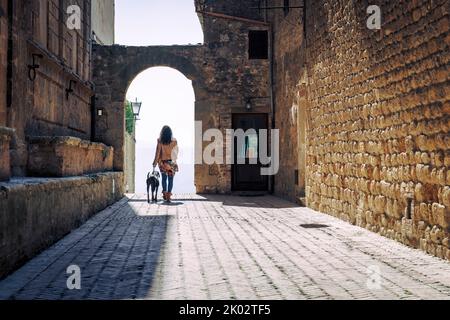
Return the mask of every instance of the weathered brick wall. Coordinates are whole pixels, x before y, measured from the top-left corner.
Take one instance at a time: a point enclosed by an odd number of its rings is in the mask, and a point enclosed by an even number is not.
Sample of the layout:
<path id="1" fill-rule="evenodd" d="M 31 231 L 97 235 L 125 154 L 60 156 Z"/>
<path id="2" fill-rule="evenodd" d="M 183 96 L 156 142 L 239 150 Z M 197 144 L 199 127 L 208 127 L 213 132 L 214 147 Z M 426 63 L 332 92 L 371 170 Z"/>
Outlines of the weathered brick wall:
<path id="1" fill-rule="evenodd" d="M 296 8 L 285 12 L 279 9 L 268 11 L 268 17 L 273 23 L 273 38 L 274 90 L 276 118 L 275 127 L 280 130 L 280 169 L 275 180 L 275 194 L 294 201 L 305 194 L 305 167 L 303 162 L 299 167 L 299 148 L 304 147 L 304 139 L 300 144 L 298 117 L 304 105 L 299 103 L 299 80 L 303 71 L 304 53 L 302 45 L 303 37 L 303 10 Z M 270 5 L 280 7 L 284 6 L 284 0 L 270 2 Z M 291 6 L 301 6 L 304 0 L 290 1 Z"/>
<path id="2" fill-rule="evenodd" d="M 83 25 L 82 30 L 77 32 L 68 30 L 65 26 L 65 21 L 58 21 L 59 16 L 58 5 L 62 2 L 62 13 L 70 1 L 41 0 L 31 1 L 19 0 L 13 2 L 12 41 L 13 45 L 11 106 L 8 110 L 7 121 L 8 126 L 16 129 L 16 136 L 12 145 L 11 160 L 13 175 L 18 176 L 23 176 L 27 174 L 26 169 L 28 156 L 27 145 L 27 136 L 74 136 L 88 141 L 91 137 L 91 114 L 90 99 L 93 93 L 89 81 L 91 77 L 88 44 L 85 37 L 89 36 L 90 2 L 79 2 L 82 8 L 83 19 L 88 25 Z M 40 54 L 43 58 L 35 58 L 35 63 L 39 64 L 35 80 L 30 80 L 28 66 L 33 63 L 32 54 Z M 73 92 L 66 98 L 66 91 L 70 86 L 70 80 L 77 82 L 72 85 Z"/>
<path id="3" fill-rule="evenodd" d="M 7 80 L 8 34 L 8 0 L 0 0 L 0 181 L 8 180 L 10 177 L 10 156 L 9 152 L 10 148 L 10 141 L 11 137 L 8 130 L 6 129 L 7 121 Z"/>
<path id="4" fill-rule="evenodd" d="M 200 69 L 204 78 L 203 86 L 196 96 L 196 121 L 203 121 L 203 130 L 211 129 L 220 129 L 225 138 L 227 129 L 232 129 L 232 113 L 246 113 L 245 106 L 248 97 L 262 98 L 253 100 L 254 107 L 252 113 L 270 113 L 270 94 L 269 71 L 269 60 L 249 60 L 249 42 L 248 38 L 249 30 L 267 30 L 268 26 L 261 22 L 247 22 L 230 19 L 216 18 L 212 16 L 205 16 L 204 24 L 205 44 L 200 60 L 206 62 Z M 196 167 L 196 183 L 197 191 L 201 193 L 227 193 L 231 191 L 232 183 L 232 165 L 216 165 L 208 166 L 202 165 Z M 207 142 L 203 144 L 204 149 L 211 142 Z M 231 10 L 233 6 L 226 7 Z M 228 144 L 231 139 L 227 139 Z"/>
<path id="5" fill-rule="evenodd" d="M 450 259 L 449 238 L 450 214 L 450 108 L 449 63 L 450 59 L 449 2 L 445 0 L 437 1 L 337 1 L 308 1 L 307 30 L 310 118 L 308 144 L 307 200 L 310 207 L 336 216 L 440 257 Z M 382 8 L 383 22 L 382 31 L 373 31 L 366 28 L 368 4 L 377 4 Z M 412 217 L 404 217 L 409 206 Z"/>
<path id="6" fill-rule="evenodd" d="M 10 160 L 10 143 L 11 139 L 14 135 L 14 131 L 12 129 L 0 126 L 0 181 L 8 181 L 11 175 Z"/>
<path id="7" fill-rule="evenodd" d="M 88 83 L 91 79 L 90 48 L 89 40 L 91 29 L 91 1 L 69 0 L 58 1 L 52 0 L 38 0 L 31 6 L 33 23 L 31 27 L 32 43 L 29 47 L 27 54 L 38 53 L 43 54 L 44 59 L 38 59 L 39 67 L 36 78 L 32 83 L 30 89 L 33 95 L 31 119 L 27 120 L 26 135 L 32 135 L 74 136 L 88 141 L 91 137 L 91 118 L 90 99 L 93 94 L 91 85 Z M 69 30 L 66 26 L 66 15 L 59 17 L 56 10 L 67 11 L 67 7 L 73 4 L 80 5 L 82 21 L 81 30 Z M 70 87 L 73 91 L 67 97 L 67 91 Z M 38 46 L 44 50 L 39 53 Z"/>
<path id="8" fill-rule="evenodd" d="M 66 90 L 69 86 L 70 81 L 74 79 L 66 74 L 60 72 L 60 68 L 49 59 L 43 63 L 38 72 L 37 77 L 32 86 L 33 93 L 32 117 L 28 122 L 28 126 L 26 129 L 26 134 L 32 136 L 74 136 L 85 140 L 89 140 L 91 136 L 91 115 L 90 98 L 92 91 L 84 84 L 79 82 L 73 86 L 74 92 L 67 99 Z"/>
<path id="9" fill-rule="evenodd" d="M 7 100 L 6 96 L 7 88 L 7 62 L 8 36 L 7 7 L 7 0 L 0 0 L 0 126 L 6 126 L 7 108 Z"/>

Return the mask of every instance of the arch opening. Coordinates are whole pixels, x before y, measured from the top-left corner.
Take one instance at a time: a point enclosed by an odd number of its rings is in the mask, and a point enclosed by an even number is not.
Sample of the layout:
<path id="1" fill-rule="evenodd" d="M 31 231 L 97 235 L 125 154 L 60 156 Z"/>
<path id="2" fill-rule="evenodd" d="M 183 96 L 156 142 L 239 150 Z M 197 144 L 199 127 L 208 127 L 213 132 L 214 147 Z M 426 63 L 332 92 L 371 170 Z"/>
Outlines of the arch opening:
<path id="1" fill-rule="evenodd" d="M 176 175 L 174 192 L 184 194 L 195 193 L 194 176 L 195 121 L 195 95 L 192 83 L 184 74 L 174 68 L 163 66 L 149 67 L 137 75 L 131 82 L 126 95 L 126 100 L 142 102 L 141 112 L 133 134 L 128 133 L 125 125 L 125 167 L 126 183 L 129 192 L 141 194 L 146 193 L 146 181 L 147 173 L 152 171 L 152 164 L 154 159 L 158 137 L 162 127 L 168 124 L 172 129 L 180 148 L 178 163 L 181 171 Z M 131 122 L 126 116 L 126 125 Z M 135 148 L 131 145 L 135 142 Z"/>
<path id="2" fill-rule="evenodd" d="M 116 139 L 109 141 L 115 145 L 115 170 L 124 170 L 129 191 L 140 193 L 146 191 L 145 181 L 147 173 L 151 170 L 158 136 L 163 125 L 170 125 L 180 145 L 180 172 L 177 176 L 177 192 L 194 193 L 194 159 L 195 97 L 198 87 L 195 83 L 198 77 L 197 70 L 188 59 L 183 57 L 183 53 L 166 46 L 177 44 L 177 49 L 188 44 L 202 45 L 204 41 L 204 33 L 195 6 L 195 0 L 136 0 L 131 7 L 128 0 L 116 0 L 116 15 L 115 19 L 116 33 L 115 43 L 126 46 L 124 55 L 129 60 L 127 64 L 122 66 L 118 65 L 118 77 L 123 83 L 111 93 L 112 101 L 123 102 L 124 107 L 127 101 L 137 99 L 142 102 L 142 111 L 133 137 L 127 136 L 125 125 L 125 134 L 114 129 L 114 124 L 119 125 L 122 120 L 126 120 L 126 112 L 121 111 L 108 121 L 106 137 L 124 137 L 123 142 Z M 135 148 L 130 147 L 134 139 L 136 143 Z M 116 109 L 121 108 L 117 104 Z"/>

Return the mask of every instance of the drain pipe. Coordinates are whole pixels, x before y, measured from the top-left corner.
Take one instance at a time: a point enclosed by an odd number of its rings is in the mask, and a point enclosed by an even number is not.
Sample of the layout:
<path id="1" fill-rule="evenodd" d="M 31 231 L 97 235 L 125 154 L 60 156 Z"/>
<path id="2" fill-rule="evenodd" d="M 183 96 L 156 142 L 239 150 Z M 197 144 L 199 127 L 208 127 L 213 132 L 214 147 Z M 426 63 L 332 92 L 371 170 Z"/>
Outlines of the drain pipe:
<path id="1" fill-rule="evenodd" d="M 275 82 L 274 77 L 274 31 L 273 24 L 269 22 L 270 43 L 269 41 L 270 49 L 269 58 L 270 66 L 269 70 L 270 74 L 269 78 L 270 84 L 269 83 L 270 88 L 271 118 L 271 128 L 272 130 L 276 129 L 276 108 L 275 110 L 276 105 L 275 101 L 274 82 Z M 269 184 L 270 194 L 274 195 L 275 191 L 275 175 L 271 175 L 269 178 Z M 268 12 L 269 11 L 265 10 L 264 17 L 264 22 L 268 24 Z M 264 6 L 267 7 L 267 0 L 264 0 Z M 273 155 L 274 150 L 271 150 L 271 154 Z"/>
<path id="2" fill-rule="evenodd" d="M 275 84 L 274 75 L 274 48 L 275 44 L 274 39 L 275 39 L 274 34 L 273 24 L 270 24 L 270 86 L 271 108 L 271 129 L 274 130 L 276 129 L 276 106 L 275 97 L 274 82 Z M 270 194 L 274 195 L 275 191 L 275 174 L 270 177 Z M 273 157 L 274 150 L 270 150 Z"/>
<path id="3" fill-rule="evenodd" d="M 270 96 L 271 112 L 270 110 L 271 118 L 271 124 L 270 126 L 272 130 L 276 129 L 275 108 L 275 103 L 274 80 L 274 33 L 273 24 L 268 22 L 268 10 L 264 10 L 264 22 L 269 24 L 269 33 L 270 37 L 269 46 L 269 60 L 270 64 L 269 71 L 270 75 L 269 76 Z M 272 196 L 275 192 L 275 175 L 271 175 L 269 178 L 269 192 Z M 264 7 L 267 7 L 267 0 L 264 0 Z M 273 150 L 271 150 L 271 155 L 273 155 Z"/>
<path id="4" fill-rule="evenodd" d="M 95 142 L 96 136 L 96 122 L 97 116 L 96 101 L 97 99 L 94 93 L 91 98 L 91 136 L 90 140 L 93 142 Z"/>
<path id="5" fill-rule="evenodd" d="M 270 64 L 269 71 L 270 85 L 269 83 L 270 89 L 270 112 L 272 120 L 271 121 L 271 128 L 272 130 L 276 129 L 275 108 L 275 92 L 274 85 L 275 81 L 274 76 L 274 64 L 275 48 L 274 50 L 275 44 L 275 38 L 273 24 L 269 22 L 269 29 L 270 39 L 269 43 L 270 47 L 269 60 Z M 271 175 L 269 178 L 269 193 L 274 195 L 275 191 L 275 175 Z M 264 22 L 268 23 L 269 19 L 268 14 L 266 9 L 264 15 Z M 264 6 L 267 7 L 267 0 L 264 0 Z M 274 150 L 270 150 L 270 151 L 273 156 Z"/>

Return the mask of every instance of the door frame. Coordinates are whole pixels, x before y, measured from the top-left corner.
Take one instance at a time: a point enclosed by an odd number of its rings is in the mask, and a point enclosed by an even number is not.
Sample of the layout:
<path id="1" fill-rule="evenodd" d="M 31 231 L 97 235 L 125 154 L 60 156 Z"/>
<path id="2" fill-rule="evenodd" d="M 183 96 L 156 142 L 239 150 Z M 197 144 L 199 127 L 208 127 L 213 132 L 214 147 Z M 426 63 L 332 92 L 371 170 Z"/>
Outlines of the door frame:
<path id="1" fill-rule="evenodd" d="M 237 164 L 233 164 L 231 170 L 231 191 L 234 192 L 270 192 L 270 180 L 268 176 L 265 185 L 264 190 L 241 190 L 238 188 L 236 188 L 236 168 Z M 270 114 L 262 112 L 248 113 L 242 112 L 238 113 L 232 113 L 232 120 L 231 122 L 233 130 L 237 130 L 234 125 L 236 117 L 241 116 L 265 116 L 264 124 L 265 122 L 265 129 L 269 131 L 269 124 Z M 232 152 L 233 159 L 236 159 L 236 155 L 237 149 L 233 140 L 233 154 Z M 267 142 L 267 149 L 270 145 L 270 137 Z M 258 149 L 260 142 L 258 138 Z M 259 149 L 258 151 L 258 161 L 259 159 Z M 263 165 L 260 166 L 263 167 Z"/>

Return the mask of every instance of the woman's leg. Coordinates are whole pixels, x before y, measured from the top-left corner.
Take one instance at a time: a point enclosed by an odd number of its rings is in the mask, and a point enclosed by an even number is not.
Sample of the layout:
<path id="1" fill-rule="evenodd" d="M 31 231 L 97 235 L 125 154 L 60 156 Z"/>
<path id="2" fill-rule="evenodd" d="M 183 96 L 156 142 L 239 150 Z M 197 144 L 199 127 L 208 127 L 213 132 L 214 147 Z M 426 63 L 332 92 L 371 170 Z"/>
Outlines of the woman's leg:
<path id="1" fill-rule="evenodd" d="M 167 192 L 167 181 L 168 177 L 167 174 L 163 173 L 161 173 L 162 178 L 162 182 L 163 192 Z"/>
<path id="2" fill-rule="evenodd" d="M 168 192 L 171 193 L 172 193 L 174 181 L 174 176 L 169 176 L 168 179 L 169 183 L 168 188 Z"/>

